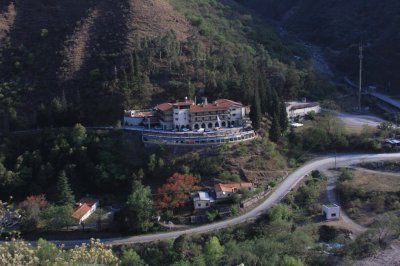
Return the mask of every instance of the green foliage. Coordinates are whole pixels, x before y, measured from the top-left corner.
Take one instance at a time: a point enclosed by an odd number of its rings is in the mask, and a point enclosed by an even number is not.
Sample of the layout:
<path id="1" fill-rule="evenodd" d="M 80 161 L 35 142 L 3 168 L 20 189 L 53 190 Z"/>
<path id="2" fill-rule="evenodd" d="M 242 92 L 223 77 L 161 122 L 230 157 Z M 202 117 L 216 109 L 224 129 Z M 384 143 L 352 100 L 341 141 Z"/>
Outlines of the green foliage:
<path id="1" fill-rule="evenodd" d="M 57 185 L 58 199 L 58 203 L 61 205 L 68 205 L 73 206 L 75 203 L 75 198 L 74 196 L 67 177 L 65 171 L 61 171 L 59 175 Z"/>
<path id="2" fill-rule="evenodd" d="M 125 206 L 124 215 L 123 219 L 126 227 L 128 227 L 128 230 L 138 232 L 146 232 L 150 230 L 153 226 L 152 217 L 154 213 L 153 202 L 150 188 L 142 185 L 138 180 L 133 183 L 133 191 L 129 196 Z"/>
<path id="3" fill-rule="evenodd" d="M 63 205 L 65 206 L 51 206 L 47 208 L 40 213 L 40 219 L 39 228 L 42 228 L 54 230 L 58 230 L 71 225 L 75 222 L 72 216 L 73 212 L 72 206 L 68 205 Z"/>
<path id="4" fill-rule="evenodd" d="M 293 215 L 291 210 L 287 205 L 279 204 L 277 205 L 276 205 L 270 209 L 269 208 L 268 214 L 269 222 L 272 223 L 283 223 L 288 222 L 291 220 L 292 216 Z"/>
<path id="5" fill-rule="evenodd" d="M 206 242 L 204 250 L 206 260 L 208 265 L 217 265 L 221 259 L 224 253 L 224 248 L 220 243 L 218 238 L 214 236 L 213 236 Z"/>
<path id="6" fill-rule="evenodd" d="M 219 180 L 222 182 L 228 183 L 229 182 L 240 182 L 241 180 L 240 176 L 238 174 L 232 173 L 228 171 L 224 171 L 219 174 L 218 179 Z"/>
<path id="7" fill-rule="evenodd" d="M 260 98 L 258 89 L 255 89 L 255 94 L 254 92 L 253 100 L 251 106 L 250 113 L 250 117 L 252 121 L 252 125 L 255 130 L 257 130 L 260 128 L 261 118 L 261 111 Z"/>
<path id="8" fill-rule="evenodd" d="M 208 211 L 206 212 L 207 218 L 209 222 L 214 222 L 215 220 L 219 218 L 219 216 L 220 216 L 218 211 L 216 210 L 212 211 Z"/>
<path id="9" fill-rule="evenodd" d="M 341 169 L 341 172 L 338 179 L 340 183 L 341 182 L 349 180 L 352 180 L 354 178 L 354 174 L 353 173 L 350 169 L 344 168 L 345 169 Z"/>
<path id="10" fill-rule="evenodd" d="M 279 123 L 279 119 L 277 115 L 275 114 L 273 118 L 271 127 L 269 131 L 269 136 L 271 140 L 272 141 L 276 142 L 280 139 L 281 135 L 281 128 Z"/>
<path id="11" fill-rule="evenodd" d="M 121 265 L 124 266 L 129 266 L 133 265 L 138 266 L 145 266 L 147 265 L 140 257 L 136 252 L 134 249 L 124 249 L 122 253 L 121 260 Z"/>

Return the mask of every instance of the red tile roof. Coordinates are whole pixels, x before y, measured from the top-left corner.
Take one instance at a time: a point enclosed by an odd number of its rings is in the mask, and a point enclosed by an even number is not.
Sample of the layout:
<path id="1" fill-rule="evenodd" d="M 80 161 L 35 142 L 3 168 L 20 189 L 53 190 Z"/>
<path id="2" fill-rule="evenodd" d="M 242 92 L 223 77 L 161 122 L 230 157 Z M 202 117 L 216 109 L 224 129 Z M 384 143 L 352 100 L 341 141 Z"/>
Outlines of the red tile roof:
<path id="1" fill-rule="evenodd" d="M 252 183 L 240 182 L 241 183 L 236 183 L 222 184 L 220 183 L 215 185 L 214 187 L 215 191 L 220 192 L 234 192 L 236 188 L 237 189 L 244 188 L 253 187 L 253 185 Z"/>
<path id="2" fill-rule="evenodd" d="M 80 219 L 91 210 L 91 206 L 90 206 L 87 204 L 83 204 L 79 206 L 74 210 L 73 216 L 72 214 L 73 218 L 74 218 L 78 220 L 82 220 Z"/>
<path id="3" fill-rule="evenodd" d="M 90 198 L 82 198 L 77 204 L 79 205 L 74 209 L 73 218 L 79 220 L 87 213 L 88 213 L 95 204 L 98 203 L 98 200 Z"/>
<path id="4" fill-rule="evenodd" d="M 199 105 L 194 105 L 190 107 L 190 112 L 192 113 L 205 112 L 219 111 L 226 110 L 229 108 L 234 107 L 243 107 L 243 105 L 241 103 L 226 99 L 221 99 L 214 102 L 215 103 Z"/>
<path id="5" fill-rule="evenodd" d="M 161 104 L 156 106 L 155 108 L 159 110 L 164 112 L 172 109 L 173 108 L 172 104 L 168 103 L 163 103 Z"/>

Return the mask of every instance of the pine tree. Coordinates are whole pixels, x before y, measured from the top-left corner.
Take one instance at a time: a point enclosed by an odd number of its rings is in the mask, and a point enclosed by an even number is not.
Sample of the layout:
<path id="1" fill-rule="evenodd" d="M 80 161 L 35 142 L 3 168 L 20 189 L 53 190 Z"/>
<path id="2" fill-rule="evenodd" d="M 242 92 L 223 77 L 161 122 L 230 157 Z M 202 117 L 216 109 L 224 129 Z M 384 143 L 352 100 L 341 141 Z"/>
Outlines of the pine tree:
<path id="1" fill-rule="evenodd" d="M 272 118 L 274 115 L 274 114 L 278 113 L 280 109 L 280 100 L 278 95 L 275 89 L 272 88 L 271 90 L 271 94 L 268 112 L 268 113 Z"/>
<path id="2" fill-rule="evenodd" d="M 281 101 L 280 105 L 279 118 L 279 123 L 281 130 L 282 133 L 286 131 L 288 127 L 288 120 L 287 115 L 286 106 L 284 101 Z"/>
<path id="3" fill-rule="evenodd" d="M 72 189 L 71 189 L 68 178 L 64 170 L 60 172 L 58 179 L 57 185 L 58 199 L 58 203 L 61 205 L 73 205 L 75 204 L 75 200 Z"/>
<path id="4" fill-rule="evenodd" d="M 260 100 L 259 93 L 258 89 L 255 89 L 255 91 L 252 104 L 250 110 L 250 117 L 252 121 L 253 128 L 257 131 L 260 127 L 261 119 L 261 113 Z"/>
<path id="5" fill-rule="evenodd" d="M 272 124 L 269 133 L 270 140 L 276 142 L 280 139 L 281 133 L 281 131 L 279 123 L 279 119 L 276 113 L 275 113 L 273 117 Z"/>

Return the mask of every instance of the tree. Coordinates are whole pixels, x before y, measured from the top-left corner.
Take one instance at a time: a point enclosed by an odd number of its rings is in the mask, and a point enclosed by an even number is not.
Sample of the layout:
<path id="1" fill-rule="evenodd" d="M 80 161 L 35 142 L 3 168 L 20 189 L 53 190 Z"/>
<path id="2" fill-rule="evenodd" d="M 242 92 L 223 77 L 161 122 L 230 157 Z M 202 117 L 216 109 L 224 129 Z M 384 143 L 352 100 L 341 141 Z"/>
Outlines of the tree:
<path id="1" fill-rule="evenodd" d="M 280 139 L 281 135 L 281 131 L 278 118 L 276 114 L 275 114 L 273 118 L 271 127 L 269 132 L 269 136 L 271 140 L 272 141 L 276 142 Z"/>
<path id="2" fill-rule="evenodd" d="M 261 107 L 260 103 L 259 90 L 257 89 L 255 89 L 253 100 L 250 110 L 250 117 L 252 121 L 253 128 L 257 130 L 260 128 L 261 118 L 262 114 L 261 113 Z"/>
<path id="3" fill-rule="evenodd" d="M 214 236 L 209 239 L 205 245 L 204 253 L 205 253 L 206 260 L 209 266 L 210 265 L 217 265 L 224 253 L 224 247 L 220 244 L 219 239 L 215 236 Z"/>
<path id="4" fill-rule="evenodd" d="M 118 265 L 119 261 L 117 257 L 113 253 L 112 249 L 108 246 L 102 243 L 98 240 L 91 239 L 91 241 L 89 245 L 82 244 L 81 246 L 78 246 L 69 251 L 68 250 L 67 258 L 68 264 L 73 265 Z"/>
<path id="5" fill-rule="evenodd" d="M 73 143 L 77 146 L 81 146 L 86 139 L 87 137 L 86 128 L 80 124 L 79 123 L 75 125 L 72 131 L 71 135 Z"/>
<path id="6" fill-rule="evenodd" d="M 39 227 L 43 228 L 52 229 L 52 230 L 56 229 L 60 229 L 68 226 L 74 223 L 74 220 L 72 216 L 73 212 L 73 210 L 72 206 L 68 205 L 63 205 L 65 206 L 51 206 L 41 212 L 40 216 L 40 220 Z"/>
<path id="7" fill-rule="evenodd" d="M 287 114 L 285 102 L 282 101 L 280 104 L 279 117 L 279 123 L 281 130 L 281 132 L 285 132 L 287 130 L 288 126 L 288 116 Z"/>
<path id="8" fill-rule="evenodd" d="M 291 219 L 292 215 L 292 211 L 291 210 L 287 205 L 279 204 L 275 206 L 268 211 L 268 215 L 270 223 L 278 223 L 287 222 Z"/>
<path id="9" fill-rule="evenodd" d="M 124 249 L 122 253 L 121 261 L 121 265 L 124 266 L 132 266 L 130 265 L 139 266 L 145 266 L 147 265 L 140 257 L 134 249 Z"/>
<path id="10" fill-rule="evenodd" d="M 60 172 L 57 184 L 58 199 L 58 203 L 61 205 L 68 205 L 73 206 L 75 203 L 75 199 L 67 177 L 65 172 L 64 170 Z"/>
<path id="11" fill-rule="evenodd" d="M 147 232 L 151 228 L 153 224 L 152 220 L 153 212 L 153 202 L 150 188 L 142 185 L 140 181 L 133 181 L 133 190 L 131 194 L 130 194 L 126 203 L 125 213 L 126 217 L 126 221 L 131 230 L 139 232 Z"/>
<path id="12" fill-rule="evenodd" d="M 22 220 L 21 224 L 22 228 L 26 231 L 30 231 L 35 230 L 40 220 L 40 214 L 43 210 L 43 209 L 47 207 L 48 203 L 45 197 L 45 195 L 39 195 L 37 196 L 28 196 L 25 201 L 23 201 L 19 206 L 20 211 L 21 209 Z"/>
<path id="13" fill-rule="evenodd" d="M 157 204 L 158 208 L 163 209 L 170 209 L 182 207 L 185 204 L 189 197 L 190 192 L 194 191 L 198 188 L 194 185 L 197 183 L 197 179 L 191 175 L 187 175 L 176 173 L 168 179 L 167 183 L 160 188 L 158 190 Z"/>

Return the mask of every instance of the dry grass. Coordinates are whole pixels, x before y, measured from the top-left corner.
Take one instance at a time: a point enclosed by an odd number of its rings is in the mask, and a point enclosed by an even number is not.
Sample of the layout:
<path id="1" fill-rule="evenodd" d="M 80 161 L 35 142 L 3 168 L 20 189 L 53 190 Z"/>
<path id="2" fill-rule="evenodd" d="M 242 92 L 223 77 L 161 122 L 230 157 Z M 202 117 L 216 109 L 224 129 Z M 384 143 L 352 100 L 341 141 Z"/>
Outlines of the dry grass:
<path id="1" fill-rule="evenodd" d="M 4 40 L 10 31 L 15 21 L 16 13 L 15 7 L 13 3 L 10 3 L 7 8 L 5 12 L 0 12 L 0 47 L 5 43 Z"/>
<path id="2" fill-rule="evenodd" d="M 400 174 L 390 173 L 384 173 L 367 170 L 361 169 L 357 169 L 353 172 L 355 177 L 351 180 L 349 180 L 344 182 L 345 185 L 354 188 L 361 188 L 368 192 L 368 191 L 385 192 L 396 192 L 400 191 Z"/>
<path id="3" fill-rule="evenodd" d="M 135 35 L 154 37 L 159 36 L 168 31 L 174 31 L 179 41 L 180 40 L 184 40 L 188 37 L 190 26 L 189 22 L 184 15 L 178 12 L 170 5 L 168 1 L 162 0 L 130 0 L 129 24 L 128 26 Z M 133 38 L 131 41 L 134 43 L 137 40 Z"/>

